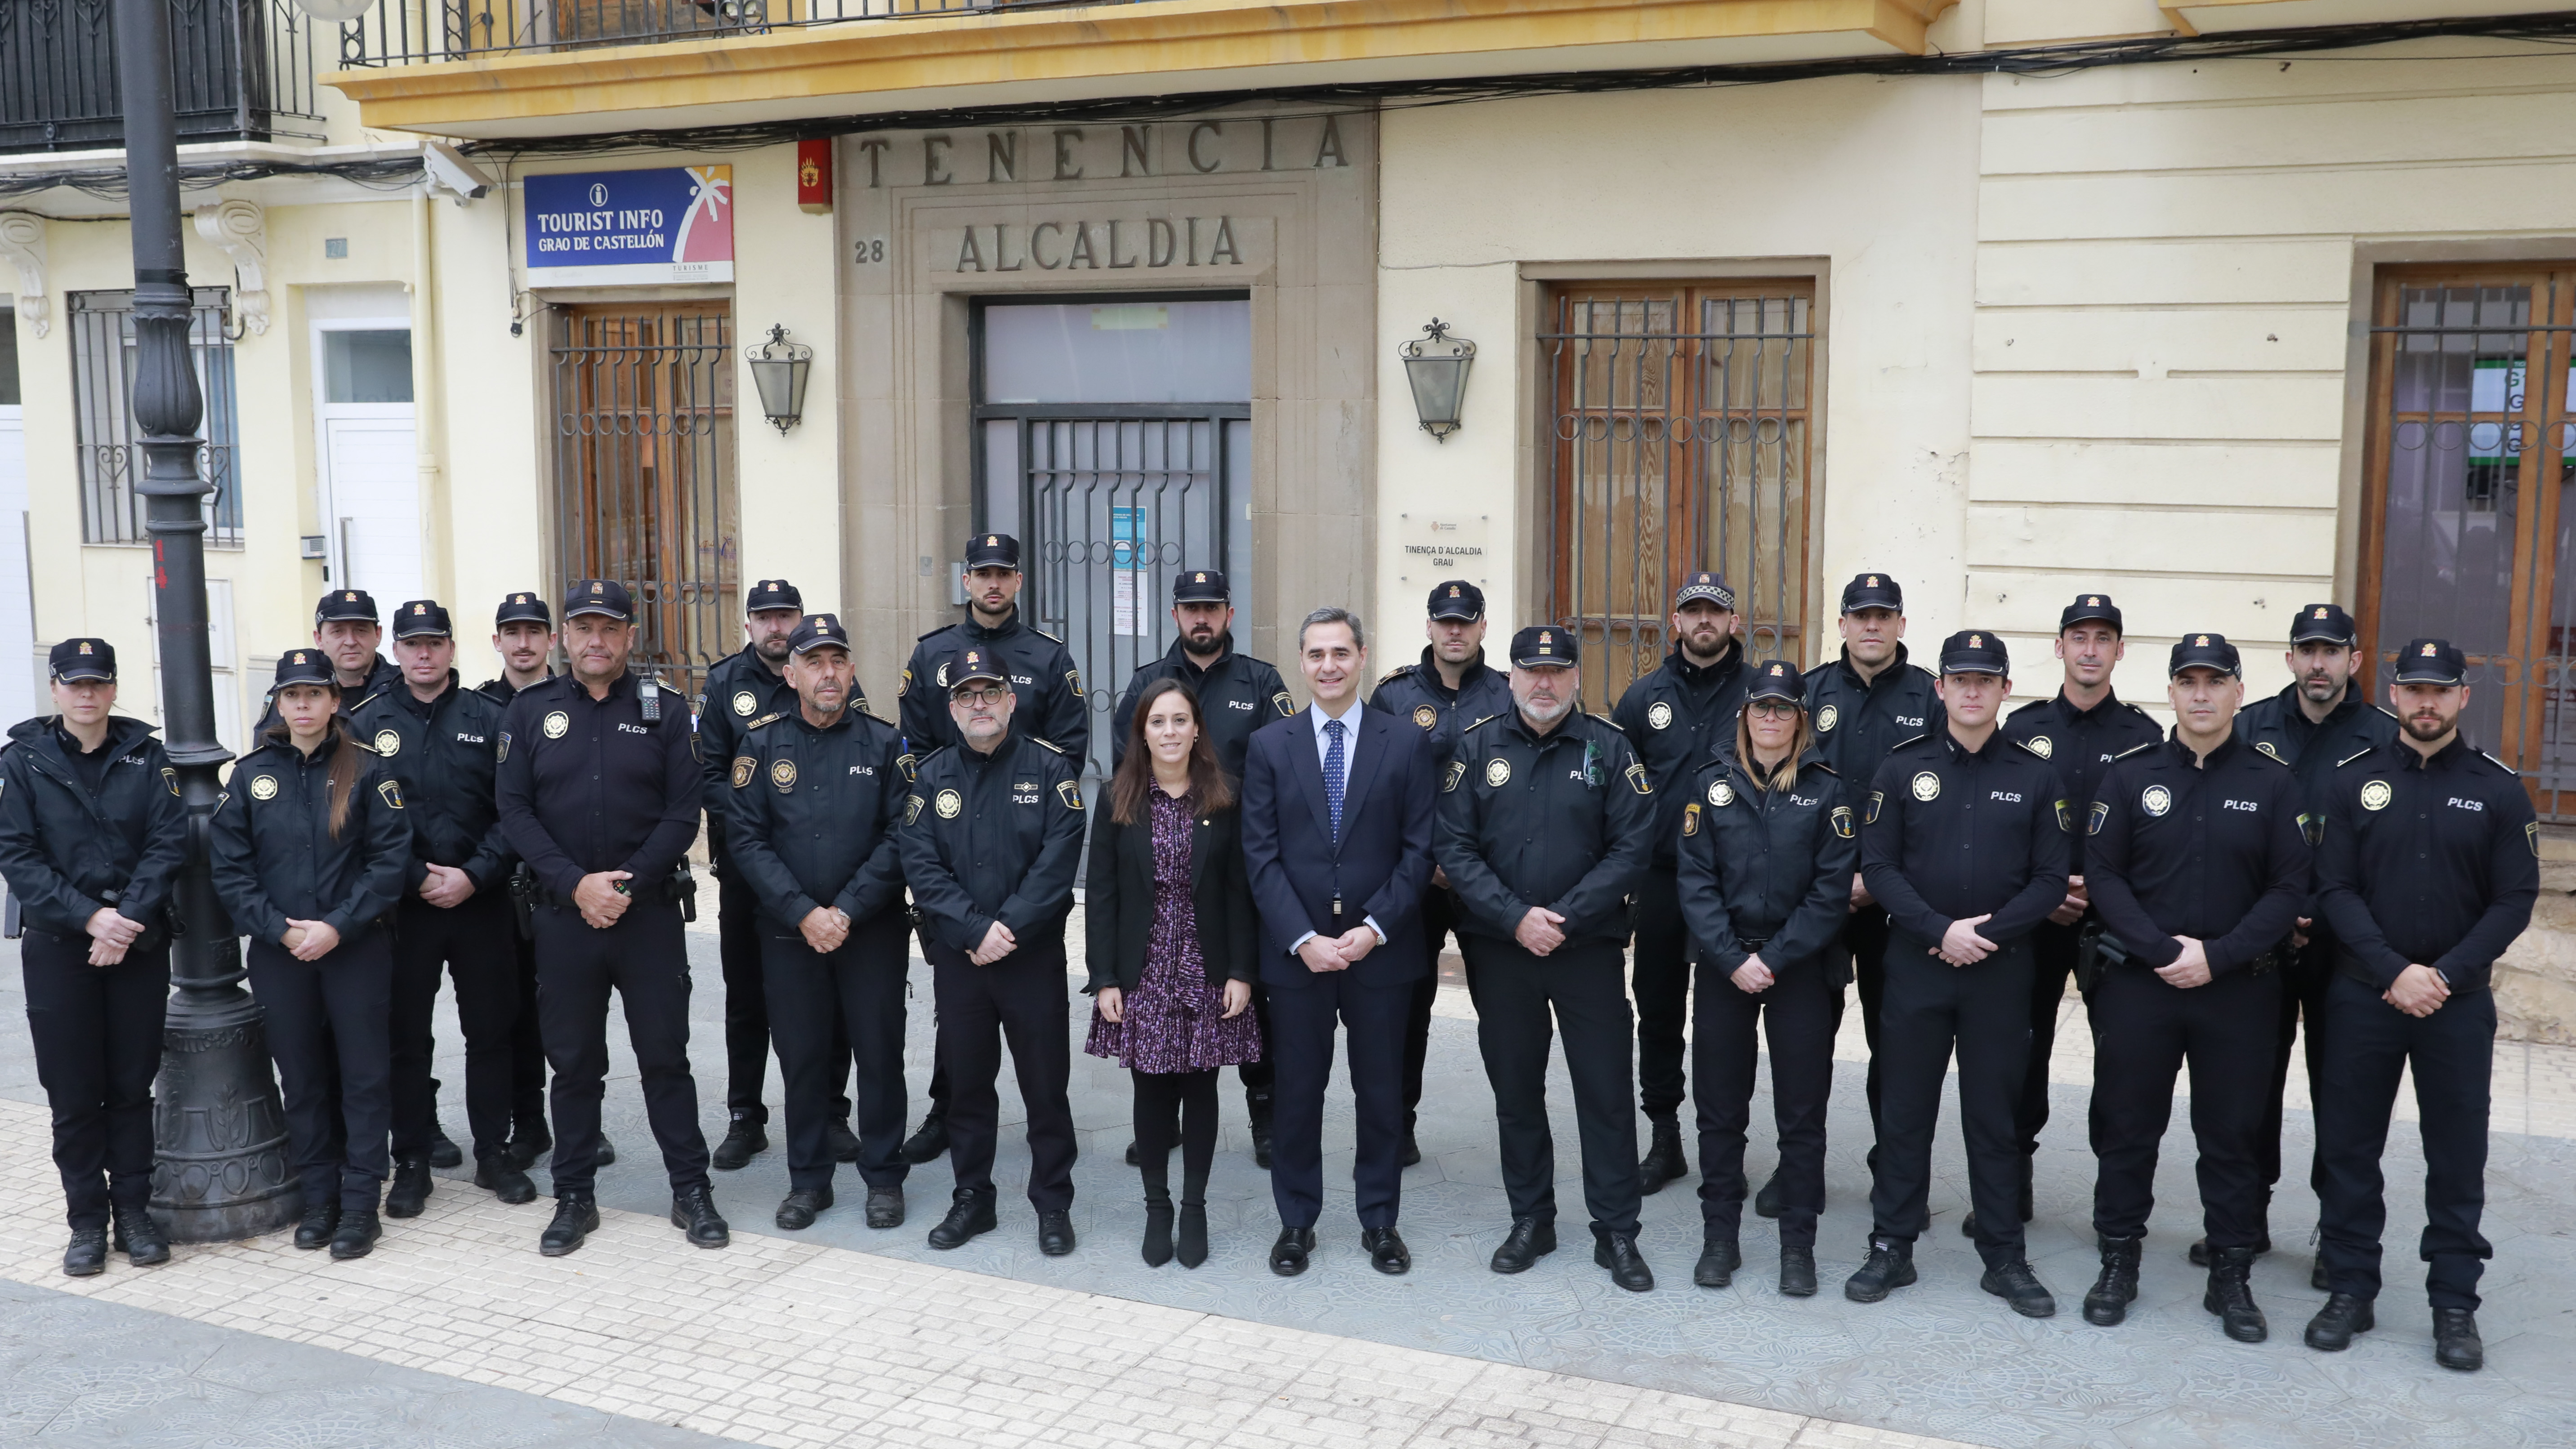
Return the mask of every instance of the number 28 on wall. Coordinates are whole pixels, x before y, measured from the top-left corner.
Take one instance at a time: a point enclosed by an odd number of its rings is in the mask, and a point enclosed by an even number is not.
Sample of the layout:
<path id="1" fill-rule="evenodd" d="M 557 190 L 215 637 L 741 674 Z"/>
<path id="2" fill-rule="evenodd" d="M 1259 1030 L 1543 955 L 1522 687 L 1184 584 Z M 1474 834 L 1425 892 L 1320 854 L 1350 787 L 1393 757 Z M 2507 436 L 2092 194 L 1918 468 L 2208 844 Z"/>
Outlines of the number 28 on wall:
<path id="1" fill-rule="evenodd" d="M 859 265 L 882 263 L 886 256 L 886 240 L 882 237 L 856 239 L 854 243 L 854 262 Z"/>

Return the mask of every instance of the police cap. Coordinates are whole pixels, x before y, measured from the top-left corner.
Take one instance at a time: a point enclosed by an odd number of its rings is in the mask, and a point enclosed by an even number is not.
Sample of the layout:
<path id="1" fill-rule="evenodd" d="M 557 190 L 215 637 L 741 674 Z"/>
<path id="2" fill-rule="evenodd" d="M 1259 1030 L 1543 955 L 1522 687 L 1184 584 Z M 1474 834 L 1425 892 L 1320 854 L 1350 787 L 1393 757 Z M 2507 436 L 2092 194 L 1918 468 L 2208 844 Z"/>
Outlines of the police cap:
<path id="1" fill-rule="evenodd" d="M 1221 571 L 1207 570 L 1188 570 L 1177 575 L 1173 583 L 1172 598 L 1175 604 L 1190 602 L 1230 602 L 1229 586 L 1225 575 Z"/>
<path id="2" fill-rule="evenodd" d="M 993 533 L 976 534 L 968 540 L 965 552 L 965 567 L 969 572 L 988 567 L 998 567 L 1016 570 L 1020 567 L 1020 544 L 1012 535 Z"/>
<path id="3" fill-rule="evenodd" d="M 1471 621 L 1484 617 L 1486 605 L 1484 596 L 1477 585 L 1462 580 L 1442 583 L 1432 589 L 1427 603 L 1428 617 L 1435 620 L 1441 619 Z"/>
<path id="4" fill-rule="evenodd" d="M 99 637 L 76 637 L 63 640 L 49 649 L 49 669 L 52 680 L 62 682 L 97 681 L 113 681 L 117 678 L 115 654 L 112 644 Z"/>
<path id="5" fill-rule="evenodd" d="M 495 619 L 495 630 L 511 622 L 527 621 L 546 625 L 551 629 L 552 619 L 548 604 L 539 594 L 532 592 L 513 592 L 505 597 L 496 610 Z"/>
<path id="6" fill-rule="evenodd" d="M 1939 656 L 1940 674 L 1981 673 L 2001 677 L 2009 674 L 2008 655 L 2002 639 L 1990 631 L 1961 631 L 1944 640 Z"/>
<path id="7" fill-rule="evenodd" d="M 1840 611 L 1846 614 L 1869 608 L 1882 608 L 1901 613 L 1903 608 L 1902 590 L 1891 577 L 1877 573 L 1865 573 L 1855 576 L 1842 592 Z"/>
<path id="8" fill-rule="evenodd" d="M 1512 638 L 1509 658 L 1512 665 L 1521 668 L 1571 668 L 1579 662 L 1579 650 L 1575 636 L 1561 626 L 1540 625 L 1522 628 Z"/>
<path id="9" fill-rule="evenodd" d="M 1673 608 L 1677 612 L 1689 602 L 1704 600 L 1712 602 L 1721 609 L 1732 612 L 1735 607 L 1735 597 L 1732 591 L 1717 574 L 1705 570 L 1688 574 L 1676 594 Z"/>
<path id="10" fill-rule="evenodd" d="M 2357 628 L 2351 616 L 2338 605 L 2331 603 L 2304 605 L 2293 620 L 2289 642 L 2293 645 L 2308 642 L 2320 642 L 2349 647 L 2357 642 Z"/>
<path id="11" fill-rule="evenodd" d="M 1009 680 L 1003 662 L 997 654 L 986 648 L 970 646 L 959 650 L 953 655 L 947 671 L 948 686 L 953 693 L 957 688 L 976 680 L 989 680 L 1009 685 Z"/>
<path id="12" fill-rule="evenodd" d="M 790 653 L 801 655 L 819 647 L 834 646 L 847 651 L 850 646 L 848 633 L 836 616 L 828 613 L 806 615 L 789 638 Z"/>
<path id="13" fill-rule="evenodd" d="M 331 663 L 321 651 L 314 649 L 296 649 L 285 652 L 278 660 L 271 692 L 296 684 L 314 684 L 337 688 L 337 679 Z"/>
<path id="14" fill-rule="evenodd" d="M 2088 593 L 2079 596 L 2062 610 L 2059 628 L 2061 633 L 2079 623 L 2094 622 L 2107 623 L 2116 631 L 2125 633 L 2121 611 L 2106 594 Z"/>
<path id="15" fill-rule="evenodd" d="M 623 621 L 632 617 L 632 599 L 624 584 L 614 580 L 576 580 L 568 590 L 564 612 L 567 620 L 586 614 L 602 615 Z"/>
<path id="16" fill-rule="evenodd" d="M 1783 700 L 1804 706 L 1803 674 L 1794 663 L 1783 660 L 1770 660 L 1756 666 L 1747 687 L 1746 704 L 1768 699 Z"/>
<path id="17" fill-rule="evenodd" d="M 322 595 L 315 608 L 316 626 L 333 621 L 361 621 L 371 623 L 380 623 L 379 610 L 371 595 L 365 590 L 333 590 Z"/>
<path id="18" fill-rule="evenodd" d="M 2186 669 L 2201 668 L 2214 670 L 2227 675 L 2241 675 L 2241 661 L 2238 649 L 2220 633 L 2195 633 L 2182 636 L 2171 649 L 2168 677 L 2179 677 Z"/>
<path id="19" fill-rule="evenodd" d="M 782 609 L 802 610 L 801 593 L 785 579 L 760 579 L 746 592 L 746 614 Z"/>
<path id="20" fill-rule="evenodd" d="M 429 599 L 405 602 L 396 612 L 393 635 L 397 641 L 419 637 L 454 637 L 448 612 L 439 604 Z"/>
<path id="21" fill-rule="evenodd" d="M 2464 653 L 2449 641 L 2435 638 L 2416 638 L 2408 642 L 2396 662 L 2395 683 L 2455 686 L 2464 683 L 2467 665 Z"/>

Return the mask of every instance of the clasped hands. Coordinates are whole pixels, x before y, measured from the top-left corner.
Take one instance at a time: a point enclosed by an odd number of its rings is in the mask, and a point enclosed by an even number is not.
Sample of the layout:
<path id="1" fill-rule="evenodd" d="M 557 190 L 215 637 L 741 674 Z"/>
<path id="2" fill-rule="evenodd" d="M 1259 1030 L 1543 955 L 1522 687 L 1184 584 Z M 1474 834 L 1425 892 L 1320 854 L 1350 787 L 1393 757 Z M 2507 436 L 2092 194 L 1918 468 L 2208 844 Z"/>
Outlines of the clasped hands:
<path id="1" fill-rule="evenodd" d="M 125 917 L 112 908 L 104 907 L 93 913 L 85 928 L 93 940 L 88 955 L 88 964 L 103 967 L 121 963 L 129 949 L 145 930 L 143 924 Z"/>
<path id="2" fill-rule="evenodd" d="M 1251 985 L 1249 981 L 1229 979 L 1222 987 L 1222 1019 L 1234 1019 L 1250 1007 Z M 1124 1003 L 1123 990 L 1115 986 L 1102 986 L 1094 997 L 1102 1019 L 1112 1023 L 1122 1022 L 1124 1018 Z"/>
<path id="3" fill-rule="evenodd" d="M 1345 970 L 1362 959 L 1377 946 L 1377 938 L 1373 929 L 1364 923 L 1338 936 L 1313 935 L 1296 947 L 1296 954 L 1310 971 L 1321 973 Z"/>

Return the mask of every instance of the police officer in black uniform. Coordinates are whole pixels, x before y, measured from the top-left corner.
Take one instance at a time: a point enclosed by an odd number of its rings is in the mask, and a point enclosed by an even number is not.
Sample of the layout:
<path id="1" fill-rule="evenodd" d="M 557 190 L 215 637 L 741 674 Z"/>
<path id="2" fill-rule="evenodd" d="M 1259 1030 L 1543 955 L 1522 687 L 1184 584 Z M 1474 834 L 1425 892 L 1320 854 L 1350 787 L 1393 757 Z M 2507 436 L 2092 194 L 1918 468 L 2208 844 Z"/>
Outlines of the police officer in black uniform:
<path id="1" fill-rule="evenodd" d="M 2390 695 L 2403 735 L 2336 770 L 2317 860 L 2319 894 L 2338 941 L 2338 971 L 2326 994 L 2322 1077 L 2316 1099 L 2322 1244 L 2331 1297 L 2305 1330 L 2309 1346 L 2332 1351 L 2373 1327 L 2386 1213 L 2381 1159 L 2401 1075 L 2411 1067 L 2420 1112 L 2427 1224 L 2422 1237 L 2438 1364 L 2464 1372 L 2483 1366 L 2476 1287 L 2492 1248 L 2481 1232 L 2496 1011 L 2491 989 L 2493 963 L 2528 925 L 2538 891 L 2538 825 L 2525 785 L 2513 769 L 2468 747 L 2457 725 L 2469 698 L 2464 653 L 2446 640 L 2418 638 L 2399 654 Z"/>
<path id="2" fill-rule="evenodd" d="M 1174 579 L 1171 614 L 1179 636 L 1164 658 L 1137 667 L 1116 707 L 1111 738 L 1113 771 L 1126 752 L 1130 724 L 1141 690 L 1156 680 L 1172 677 L 1188 685 L 1197 697 L 1204 729 L 1226 777 L 1240 783 L 1251 732 L 1262 725 L 1295 714 L 1296 705 L 1275 666 L 1235 651 L 1231 633 L 1234 611 L 1225 574 L 1214 570 L 1184 570 Z M 1273 1065 L 1267 1048 L 1267 993 L 1257 980 L 1252 983 L 1254 1012 L 1265 1036 L 1261 1060 L 1240 1065 L 1255 1161 L 1266 1169 L 1270 1160 Z M 1132 1141 L 1127 1152 L 1133 1166 L 1135 1149 Z"/>
<path id="3" fill-rule="evenodd" d="M 949 1121 L 956 1184 L 951 1211 L 927 1236 L 931 1247 L 950 1250 L 997 1226 L 991 1168 L 995 1147 L 1001 1048 L 1007 1040 L 1025 1108 L 1031 1163 L 1028 1196 L 1038 1215 L 1038 1246 L 1050 1257 L 1071 1253 L 1076 1243 L 1070 1216 L 1077 1142 L 1069 1100 L 1068 997 L 1064 935 L 1085 832 L 1078 757 L 1045 738 L 1018 733 L 1011 662 L 977 642 L 935 667 L 951 700 L 952 731 L 962 742 L 921 758 L 897 836 L 905 876 L 919 911 L 924 953 L 933 968 L 938 1055 L 953 1087 Z"/>
<path id="4" fill-rule="evenodd" d="M 402 683 L 359 704 L 350 723 L 401 784 L 414 831 L 403 896 L 395 910 L 392 1023 L 393 1176 L 383 1212 L 397 1218 L 419 1215 L 431 1188 L 428 1135 L 436 1104 L 431 1084 L 432 1019 L 442 968 L 453 976 L 459 1022 L 465 1036 L 467 1110 L 478 1184 L 513 1205 L 534 1200 L 534 1186 L 508 1156 L 513 1033 L 519 1008 L 513 911 L 506 895 L 514 862 L 498 824 L 493 786 L 503 707 L 478 691 L 462 688 L 453 665 L 456 651 L 448 612 L 433 600 L 415 600 L 398 606 L 393 630 Z"/>
<path id="5" fill-rule="evenodd" d="M 650 1120 L 674 1191 L 670 1219 L 696 1247 L 722 1247 L 730 1230 L 712 1202 L 697 1094 L 687 1055 L 690 978 L 683 938 L 683 860 L 698 831 L 700 777 L 686 699 L 651 676 L 627 671 L 635 633 L 629 592 L 615 580 L 582 580 L 571 585 L 564 613 L 569 672 L 521 691 L 505 714 L 497 788 L 500 822 L 511 847 L 530 865 L 542 892 L 535 916 L 541 1029 L 554 1075 L 552 1177 L 559 1205 L 539 1244 L 548 1257 L 574 1252 L 599 1224 L 594 1192 L 599 1114 L 608 1062 L 606 1028 L 611 988 L 620 996 Z"/>
<path id="6" fill-rule="evenodd" d="M 350 712 L 367 699 L 400 685 L 400 668 L 378 653 L 384 635 L 377 604 L 366 590 L 327 591 L 316 604 L 314 641 L 331 665 L 341 696 L 342 712 Z"/>
<path id="7" fill-rule="evenodd" d="M 772 1033 L 764 995 L 764 931 L 759 896 L 732 866 L 728 832 L 729 764 L 743 752 L 737 745 L 753 720 L 793 712 L 798 698 L 783 676 L 792 636 L 804 617 L 800 592 L 786 579 L 760 579 L 745 592 L 747 645 L 709 668 L 698 715 L 699 746 L 705 774 L 704 802 L 712 867 L 719 883 L 719 942 L 725 993 L 728 1130 L 710 1154 L 714 1170 L 736 1171 L 769 1146 L 763 1091 Z M 855 1161 L 859 1144 L 848 1127 L 848 1102 L 836 1092 L 839 1109 L 824 1126 L 834 1158 Z M 835 1013 L 835 1040 L 847 1047 L 847 1027 L 837 1024 L 836 997 L 822 1003 Z M 863 689 L 848 705 L 865 710 Z"/>
<path id="8" fill-rule="evenodd" d="M 1687 929 L 1680 906 L 1675 853 L 1692 777 L 1731 743 L 1747 685 L 1734 593 L 1715 573 L 1700 571 L 1687 576 L 1676 594 L 1671 621 L 1675 648 L 1660 666 L 1630 684 L 1611 715 L 1647 769 L 1658 798 L 1652 862 L 1637 891 L 1632 989 L 1637 1005 L 1639 1103 L 1651 1126 L 1651 1141 L 1640 1168 L 1640 1190 L 1648 1195 L 1689 1172 L 1677 1118 L 1685 1093 L 1683 1030 L 1691 985 Z"/>
<path id="9" fill-rule="evenodd" d="M 833 1204 L 834 1151 L 827 1134 L 855 1046 L 861 1127 L 856 1162 L 867 1189 L 866 1220 L 871 1228 L 891 1228 L 903 1222 L 904 1033 L 908 919 L 894 829 L 900 818 L 910 765 L 896 728 L 860 709 L 847 632 L 835 615 L 805 615 L 790 638 L 786 677 L 796 697 L 788 710 L 753 718 L 727 763 L 726 816 L 734 866 L 760 903 L 765 985 L 784 1083 L 791 1190 L 775 1215 L 779 1228 L 800 1231 Z"/>
<path id="10" fill-rule="evenodd" d="M 2027 1317 L 2051 1316 L 2055 1300 L 2030 1270 L 2013 1198 L 2019 1156 L 2012 1126 L 2029 1048 L 2030 933 L 2065 898 L 2068 812 L 2051 763 L 1999 735 L 1998 710 L 2010 691 L 2007 653 L 1999 636 L 1964 630 L 1945 641 L 1939 657 L 1941 726 L 1893 749 L 1877 769 L 1863 813 L 1861 867 L 1870 892 L 1888 912 L 1880 1028 L 1873 1059 L 1883 1064 L 1869 1258 L 1845 1285 L 1847 1298 L 1872 1303 L 1916 1279 L 1911 1247 L 1926 1225 L 1932 1139 L 1953 1047 L 1984 1288 Z"/>
<path id="11" fill-rule="evenodd" d="M 1868 788 L 1889 751 L 1901 742 L 1941 731 L 1940 706 L 1932 674 L 1911 663 L 1902 640 L 1906 625 L 1901 587 L 1888 575 L 1866 572 L 1851 579 L 1842 592 L 1838 628 L 1843 641 L 1840 657 L 1806 673 L 1807 708 L 1817 747 L 1835 773 L 1856 791 Z M 1862 875 L 1855 873 L 1845 937 L 1855 975 L 1870 1059 L 1865 1072 L 1865 1093 L 1874 1126 L 1878 1123 L 1881 1102 L 1880 1005 L 1890 917 Z"/>
<path id="12" fill-rule="evenodd" d="M 1018 706 L 1009 727 L 1015 737 L 1044 739 L 1062 749 L 1079 775 L 1087 768 L 1090 710 L 1073 657 L 1062 641 L 1025 623 L 1017 602 L 1024 585 L 1018 540 L 1007 534 L 983 533 L 968 539 L 964 559 L 969 608 L 967 619 L 920 636 L 899 684 L 900 721 L 908 750 L 917 760 L 942 747 L 961 743 L 948 706 L 951 681 L 944 675 L 955 655 L 972 645 L 991 667 L 1005 668 Z M 950 1098 L 944 1065 L 933 1068 L 926 1118 L 903 1146 L 907 1161 L 930 1162 L 948 1149 L 947 1109 Z"/>
<path id="13" fill-rule="evenodd" d="M 1635 1247 L 1640 1197 L 1629 1069 L 1632 1025 L 1623 974 L 1629 900 L 1651 856 L 1655 811 L 1649 774 L 1615 724 L 1580 710 L 1579 653 L 1574 634 L 1543 624 L 1518 631 L 1509 654 L 1514 710 L 1469 727 L 1442 778 L 1434 852 L 1461 901 L 1460 930 L 1485 1066 L 1495 1094 L 1502 1168 L 1514 1222 L 1490 1263 L 1497 1273 L 1519 1273 L 1555 1247 L 1554 1156 L 1545 1098 L 1552 1021 L 1562 1029 L 1581 1142 L 1586 1203 L 1596 1244 L 1594 1258 L 1624 1290 L 1647 1291 L 1654 1279 Z"/>
<path id="14" fill-rule="evenodd" d="M 2123 615 L 2107 594 L 2087 592 L 2062 609 L 2055 650 L 2065 675 L 2057 696 L 2021 706 L 2007 717 L 2002 733 L 2056 766 L 2062 795 L 2074 811 L 2096 798 L 2094 786 L 2114 757 L 2162 738 L 2163 730 L 2145 711 L 2116 697 L 2110 678 L 2125 653 Z M 2017 1207 L 2023 1223 L 2033 1219 L 2034 1167 L 2039 1135 L 2049 1118 L 2049 1069 L 2057 1024 L 2087 909 L 2083 868 L 2084 838 L 2080 830 L 2070 835 L 2068 898 L 2033 932 L 2032 1046 L 2016 1118 L 2021 1160 Z M 1973 1237 L 1969 1218 L 1962 1229 Z"/>
<path id="15" fill-rule="evenodd" d="M 168 1242 L 147 1211 L 154 1154 L 152 1090 L 161 1054 L 169 980 L 166 905 L 188 846 L 186 816 L 165 751 L 144 721 L 111 713 L 117 694 L 115 650 L 102 638 L 63 639 L 49 650 L 50 689 L 57 713 L 16 724 L 0 752 L 0 870 L 23 929 L 19 950 L 32 1047 L 53 1118 L 53 1156 L 62 1181 L 71 1236 L 62 1264 L 66 1275 L 91 1276 L 104 1270 L 111 1242 L 139 1267 L 168 1261 Z"/>
<path id="16" fill-rule="evenodd" d="M 2211 1269 L 2203 1301 L 2233 1340 L 2260 1343 L 2268 1329 L 2248 1285 L 2264 1203 L 2258 1147 L 2287 938 L 2309 895 L 2310 858 L 2298 781 L 2284 766 L 2244 744 L 2233 728 L 2243 687 L 2237 651 L 2221 634 L 2187 633 L 2171 650 L 2169 697 L 2178 722 L 2171 738 L 2127 750 L 2104 775 L 2084 818 L 2091 902 L 2100 924 L 2102 966 L 2087 999 L 2097 1041 L 2090 1125 L 2098 1167 L 2094 1216 L 2103 1270 L 2082 1304 L 2089 1323 L 2117 1324 L 2134 1298 L 2161 1139 L 2168 1125 L 2178 1069 L 2185 1060 Z"/>
<path id="17" fill-rule="evenodd" d="M 1506 673 L 1485 665 L 1483 643 L 1488 627 L 1485 596 L 1473 582 L 1453 581 L 1433 586 L 1427 602 L 1426 645 L 1420 662 L 1399 667 L 1382 678 L 1365 707 L 1409 720 L 1426 732 L 1442 770 L 1455 758 L 1462 731 L 1478 722 L 1510 712 L 1514 707 Z M 1429 968 L 1412 986 L 1402 1069 L 1405 1133 L 1398 1160 L 1404 1166 L 1419 1164 L 1422 1157 L 1415 1135 L 1431 1021 L 1439 987 L 1438 965 L 1445 940 L 1457 924 L 1459 905 L 1445 874 L 1434 867 L 1433 888 L 1423 893 L 1420 916 Z"/>
<path id="18" fill-rule="evenodd" d="M 208 847 L 213 884 L 235 926 L 250 938 L 246 963 L 249 985 L 262 1006 L 265 1040 L 278 1072 L 289 1139 L 304 1195 L 295 1245 L 345 1259 L 366 1256 L 379 1236 L 379 1195 L 390 1170 L 390 1026 L 393 959 L 389 923 L 411 864 L 411 825 L 399 781 L 349 727 L 332 666 L 318 649 L 293 649 L 280 656 L 270 703 L 276 721 L 234 766 L 211 823 Z"/>
<path id="19" fill-rule="evenodd" d="M 525 1171 L 552 1148 L 552 1134 L 547 1120 L 545 1059 L 537 1012 L 535 951 L 529 917 L 511 934 L 519 981 L 519 1007 L 512 1031 L 511 1113 L 513 1126 L 507 1155 L 511 1165 Z M 505 708 L 521 690 L 552 676 L 551 658 L 556 644 L 549 605 L 537 591 L 509 593 L 497 607 L 492 645 L 502 661 L 502 674 L 477 686 L 477 691 Z M 529 900 L 535 887 L 533 874 L 522 860 L 514 863 L 508 888 L 519 901 Z M 615 1160 L 614 1148 L 603 1133 L 595 1163 L 604 1167 Z"/>
<path id="20" fill-rule="evenodd" d="M 2340 605 L 2319 603 L 2302 606 L 2292 623 L 2286 660 L 2293 681 L 2276 695 L 2253 703 L 2238 715 L 2237 732 L 2255 749 L 2290 766 L 2301 782 L 2305 812 L 2313 826 L 2323 825 L 2337 767 L 2358 754 L 2396 742 L 2401 732 L 2394 714 L 2370 702 L 2354 677 L 2362 662 L 2355 622 Z M 2305 1024 L 2303 1052 L 2312 1100 L 2321 1096 L 2326 993 L 2337 971 L 2332 925 L 2312 898 L 2302 909 L 2286 972 L 2261 1144 L 2266 1216 L 2257 1240 L 2258 1254 L 2270 1251 L 2267 1201 L 2281 1174 L 2282 1105 L 2294 1042 Z M 2311 1285 L 2321 1292 L 2328 1286 L 2322 1256 L 2312 1266 Z M 2189 1250 L 2194 1264 L 2206 1264 L 2205 1243 L 2196 1241 Z"/>
<path id="21" fill-rule="evenodd" d="M 1840 943 L 1858 851 L 1856 815 L 1844 785 L 1815 750 L 1803 705 L 1804 680 L 1791 662 L 1776 660 L 1753 666 L 1736 726 L 1713 744 L 1713 757 L 1678 789 L 1689 796 L 1677 833 L 1678 886 L 1699 966 L 1693 1024 L 1704 1243 L 1693 1281 L 1704 1287 L 1727 1287 L 1741 1262 L 1740 1227 L 1745 1185 L 1742 1162 L 1757 1060 L 1757 1025 L 1768 1029 L 1780 1166 L 1773 1179 L 1780 1202 L 1780 1292 L 1801 1298 L 1816 1292 L 1813 1240 L 1823 1202 L 1827 1104 L 1832 1080 L 1836 1005 L 1850 974 Z"/>

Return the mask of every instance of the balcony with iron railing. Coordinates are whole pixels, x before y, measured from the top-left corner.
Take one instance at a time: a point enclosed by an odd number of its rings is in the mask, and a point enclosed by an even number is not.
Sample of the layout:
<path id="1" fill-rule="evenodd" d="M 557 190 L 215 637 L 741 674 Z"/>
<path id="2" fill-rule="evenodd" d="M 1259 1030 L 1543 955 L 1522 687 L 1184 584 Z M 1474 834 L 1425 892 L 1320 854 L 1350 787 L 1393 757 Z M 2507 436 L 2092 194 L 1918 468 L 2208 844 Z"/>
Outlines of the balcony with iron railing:
<path id="1" fill-rule="evenodd" d="M 333 27 L 310 20 L 287 0 L 170 0 L 178 136 L 182 144 L 230 141 L 320 140 L 324 132 L 315 84 L 317 31 L 326 37 Z M 0 0 L 0 154 L 119 149 L 124 140 L 113 0 Z"/>

